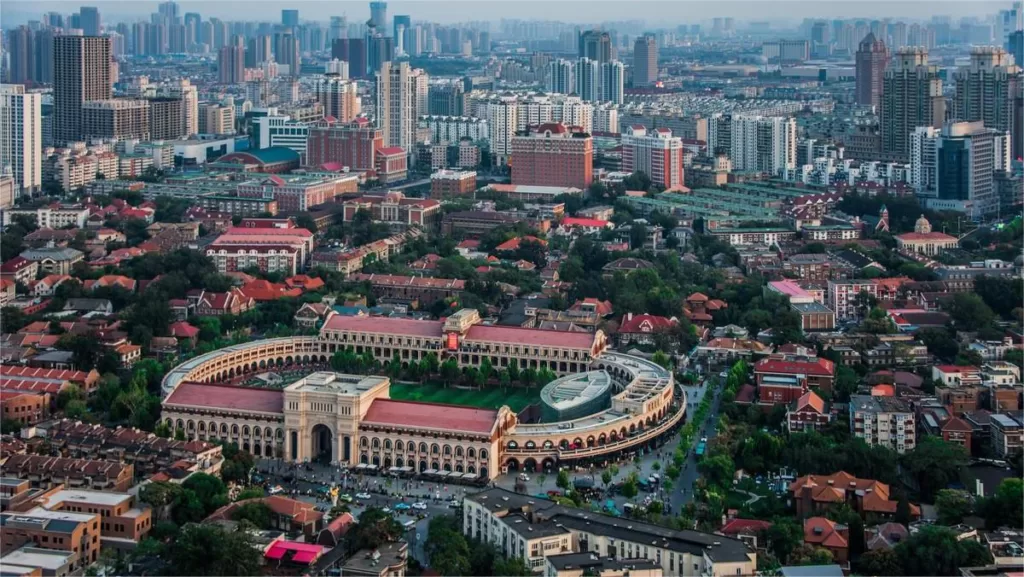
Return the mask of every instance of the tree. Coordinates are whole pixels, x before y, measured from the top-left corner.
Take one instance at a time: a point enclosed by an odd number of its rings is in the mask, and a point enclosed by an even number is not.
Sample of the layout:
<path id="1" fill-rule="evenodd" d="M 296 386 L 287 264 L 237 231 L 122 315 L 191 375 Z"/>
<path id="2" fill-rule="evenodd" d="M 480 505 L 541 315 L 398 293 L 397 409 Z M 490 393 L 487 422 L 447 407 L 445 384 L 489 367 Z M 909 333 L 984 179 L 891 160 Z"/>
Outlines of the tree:
<path id="1" fill-rule="evenodd" d="M 425 547 L 432 569 L 442 575 L 469 575 L 471 570 L 470 555 L 470 550 L 466 539 L 460 529 L 458 520 L 450 516 L 434 517 L 429 523 Z"/>
<path id="2" fill-rule="evenodd" d="M 977 505 L 978 514 L 985 519 L 987 528 L 993 530 L 1003 526 L 1018 528 L 1024 527 L 1024 523 L 1019 512 L 1024 509 L 1024 479 L 1011 477 L 1003 480 L 994 494 L 981 500 Z"/>
<path id="3" fill-rule="evenodd" d="M 169 574 L 203 576 L 240 576 L 255 575 L 259 573 L 262 559 L 260 552 L 247 531 L 229 532 L 216 525 L 200 524 L 191 524 L 184 527 L 176 538 L 169 543 L 166 558 L 170 566 Z"/>
<path id="4" fill-rule="evenodd" d="M 963 518 L 971 514 L 973 507 L 973 500 L 970 494 L 963 490 L 943 489 L 936 494 L 935 503 L 938 515 L 938 522 L 943 525 L 955 525 L 961 523 Z"/>
<path id="5" fill-rule="evenodd" d="M 701 473 L 711 484 L 721 487 L 726 487 L 730 485 L 733 479 L 736 469 L 733 459 L 727 455 L 716 455 L 702 460 L 698 466 Z"/>
<path id="6" fill-rule="evenodd" d="M 905 495 L 901 495 L 898 500 L 896 510 L 894 516 L 894 520 L 898 523 L 905 525 L 908 525 L 913 519 L 912 510 L 909 501 Z"/>
<path id="7" fill-rule="evenodd" d="M 509 376 L 512 381 L 519 381 L 520 377 L 520 373 L 517 359 L 514 358 L 509 361 L 507 369 Z"/>
<path id="8" fill-rule="evenodd" d="M 981 566 L 991 562 L 991 556 L 986 548 L 975 540 L 958 540 L 956 533 L 946 527 L 926 526 L 896 546 L 896 553 L 902 567 L 902 575 L 957 575 L 960 567 Z"/>
<path id="9" fill-rule="evenodd" d="M 404 532 L 402 525 L 395 520 L 390 513 L 385 513 L 382 509 L 375 507 L 369 507 L 360 514 L 356 527 L 352 530 L 354 534 L 349 542 L 352 552 L 364 549 L 375 549 L 384 543 L 396 541 Z"/>
<path id="10" fill-rule="evenodd" d="M 994 321 L 994 313 L 980 296 L 972 292 L 958 293 L 953 294 L 953 299 L 947 306 L 948 311 L 958 329 L 969 331 L 976 331 L 984 327 L 988 327 Z"/>
<path id="11" fill-rule="evenodd" d="M 258 501 L 252 501 L 239 505 L 232 513 L 232 520 L 239 521 L 245 520 L 251 523 L 256 527 L 260 529 L 267 529 L 271 528 L 271 524 L 274 513 L 265 503 Z"/>
<path id="12" fill-rule="evenodd" d="M 801 523 L 790 517 L 779 517 L 772 520 L 772 525 L 760 533 L 758 543 L 764 542 L 771 553 L 781 561 L 786 562 L 790 554 L 803 540 L 803 531 Z"/>
<path id="13" fill-rule="evenodd" d="M 622 484 L 621 489 L 622 495 L 627 498 L 631 500 L 637 496 L 638 492 L 638 487 L 635 479 L 632 475 Z"/>
<path id="14" fill-rule="evenodd" d="M 455 359 L 450 357 L 441 364 L 440 370 L 441 376 L 447 386 L 455 382 L 459 375 L 459 370 L 458 363 Z"/>
<path id="15" fill-rule="evenodd" d="M 221 479 L 205 473 L 197 473 L 190 476 L 182 485 L 183 490 L 192 491 L 204 509 L 208 514 L 220 507 L 228 504 L 227 493 L 227 487 Z"/>
<path id="16" fill-rule="evenodd" d="M 859 514 L 855 512 L 849 516 L 847 524 L 849 537 L 848 542 L 850 559 L 858 559 L 865 550 L 865 541 L 864 524 Z"/>
<path id="17" fill-rule="evenodd" d="M 563 469 L 558 472 L 556 480 L 556 486 L 564 491 L 568 491 L 571 485 L 571 483 L 567 471 Z"/>
<path id="18" fill-rule="evenodd" d="M 882 577 L 895 576 L 902 575 L 902 566 L 899 557 L 894 549 L 882 548 L 876 550 L 868 551 L 860 557 L 858 565 L 859 567 L 858 574 L 871 575 Z"/>
<path id="19" fill-rule="evenodd" d="M 903 467 L 917 479 L 923 501 L 930 502 L 938 491 L 946 487 L 953 481 L 957 479 L 960 469 L 968 464 L 968 456 L 965 447 L 944 441 L 941 437 L 933 436 L 924 436 L 913 450 L 903 455 Z"/>
<path id="20" fill-rule="evenodd" d="M 178 484 L 161 481 L 155 481 L 142 486 L 139 493 L 139 498 L 141 502 L 150 505 L 158 519 L 162 518 L 164 512 L 166 508 L 177 500 L 182 492 L 182 486 Z"/>
<path id="21" fill-rule="evenodd" d="M 669 356 L 664 352 L 659 350 L 654 353 L 651 360 L 663 368 L 667 369 L 671 369 L 671 360 Z"/>
<path id="22" fill-rule="evenodd" d="M 612 478 L 610 471 L 606 470 L 602 472 L 601 477 L 602 481 L 606 488 L 611 484 Z"/>

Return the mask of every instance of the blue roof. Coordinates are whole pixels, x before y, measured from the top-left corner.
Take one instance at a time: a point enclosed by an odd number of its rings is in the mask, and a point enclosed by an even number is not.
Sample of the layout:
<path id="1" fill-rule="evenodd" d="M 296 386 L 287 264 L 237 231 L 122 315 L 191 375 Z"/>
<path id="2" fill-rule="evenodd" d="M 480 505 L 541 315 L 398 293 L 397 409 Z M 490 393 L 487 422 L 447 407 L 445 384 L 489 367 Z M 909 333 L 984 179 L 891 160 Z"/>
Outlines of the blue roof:
<path id="1" fill-rule="evenodd" d="M 264 163 L 269 164 L 274 163 L 294 161 L 299 161 L 300 157 L 299 153 L 289 148 L 280 146 L 272 146 L 267 148 L 255 150 L 248 150 L 246 153 L 254 156 Z"/>

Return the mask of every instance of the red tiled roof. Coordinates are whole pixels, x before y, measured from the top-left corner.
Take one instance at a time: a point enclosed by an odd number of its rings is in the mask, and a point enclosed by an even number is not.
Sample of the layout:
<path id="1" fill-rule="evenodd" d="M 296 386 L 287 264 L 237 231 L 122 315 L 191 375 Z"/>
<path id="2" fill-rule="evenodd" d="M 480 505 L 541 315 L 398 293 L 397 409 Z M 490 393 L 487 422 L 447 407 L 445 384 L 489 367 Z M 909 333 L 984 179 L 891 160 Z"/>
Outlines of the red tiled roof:
<path id="1" fill-rule="evenodd" d="M 812 391 L 808 391 L 799 398 L 796 403 L 796 410 L 800 411 L 806 408 L 812 409 L 819 414 L 824 414 L 825 410 L 824 400 Z"/>
<path id="2" fill-rule="evenodd" d="M 955 416 L 953 416 L 942 421 L 941 430 L 943 431 L 968 432 L 972 432 L 973 428 L 963 420 Z"/>
<path id="3" fill-rule="evenodd" d="M 957 241 L 956 237 L 951 236 L 940 232 L 920 233 L 913 232 L 899 235 L 895 238 L 906 241 Z"/>
<path id="4" fill-rule="evenodd" d="M 391 147 L 384 147 L 377 149 L 376 153 L 386 155 L 404 154 L 405 150 L 403 148 L 396 146 Z"/>
<path id="5" fill-rule="evenodd" d="M 324 328 L 328 330 L 341 330 L 378 333 L 417 337 L 429 337 L 440 338 L 442 334 L 443 323 L 439 321 L 375 317 L 368 317 L 333 315 L 325 324 Z"/>
<path id="6" fill-rule="evenodd" d="M 812 544 L 819 545 L 830 548 L 844 548 L 848 547 L 848 542 L 846 538 L 841 535 L 839 531 L 841 526 L 834 522 L 824 517 L 813 517 L 805 520 L 804 525 L 804 542 Z"/>
<path id="7" fill-rule="evenodd" d="M 548 243 L 544 240 L 533 236 L 526 236 L 522 237 L 518 237 L 510 239 L 502 243 L 495 248 L 496 251 L 513 251 L 519 249 L 522 242 L 530 242 L 537 243 L 544 247 L 546 247 Z"/>
<path id="8" fill-rule="evenodd" d="M 494 410 L 451 405 L 382 399 L 378 398 L 373 401 L 362 421 L 363 424 L 376 424 L 402 426 L 416 428 L 442 428 L 446 430 L 482 434 L 489 434 L 495 427 L 498 411 Z"/>
<path id="9" fill-rule="evenodd" d="M 18 366 L 0 365 L 0 376 L 7 377 L 39 378 L 63 380 L 72 382 L 77 384 L 84 383 L 88 380 L 89 374 L 79 371 L 25 367 Z"/>
<path id="10" fill-rule="evenodd" d="M 646 314 L 623 315 L 618 331 L 620 334 L 645 333 L 649 333 L 661 331 L 666 331 L 672 328 L 676 323 L 671 319 L 664 317 Z"/>
<path id="11" fill-rule="evenodd" d="M 194 338 L 199 334 L 200 330 L 196 327 L 184 321 L 174 322 L 169 328 L 170 333 L 173 337 L 180 338 Z"/>
<path id="12" fill-rule="evenodd" d="M 164 401 L 164 405 L 185 405 L 244 411 L 270 413 L 281 413 L 283 409 L 283 391 L 279 390 L 197 384 L 193 383 L 181 383 Z"/>
<path id="13" fill-rule="evenodd" d="M 495 342 L 528 345 L 532 346 L 572 348 L 588 350 L 593 346 L 595 335 L 588 333 L 582 333 L 514 327 L 475 325 L 470 328 L 465 337 L 463 342 Z"/>
<path id="14" fill-rule="evenodd" d="M 834 375 L 834 364 L 830 361 L 824 358 L 820 358 L 813 362 L 801 361 L 793 361 L 768 358 L 758 362 L 755 366 L 755 373 L 804 374 L 818 376 L 828 376 L 830 377 Z"/>
<path id="15" fill-rule="evenodd" d="M 745 519 L 732 519 L 720 528 L 719 532 L 725 535 L 734 535 L 743 532 L 757 532 L 763 529 L 767 529 L 773 526 L 771 522 L 761 520 Z"/>

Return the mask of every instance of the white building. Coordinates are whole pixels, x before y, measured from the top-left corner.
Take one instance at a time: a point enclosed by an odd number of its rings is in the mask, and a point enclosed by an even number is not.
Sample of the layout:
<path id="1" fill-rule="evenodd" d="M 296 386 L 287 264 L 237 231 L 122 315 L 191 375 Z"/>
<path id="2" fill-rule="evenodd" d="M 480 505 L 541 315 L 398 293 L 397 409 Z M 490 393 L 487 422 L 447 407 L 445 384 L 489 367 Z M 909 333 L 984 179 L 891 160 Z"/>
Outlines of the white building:
<path id="1" fill-rule="evenodd" d="M 387 147 L 398 146 L 410 151 L 415 141 L 416 125 L 417 81 L 408 63 L 384 62 L 376 78 L 376 126 L 383 129 L 384 143 Z"/>
<path id="2" fill-rule="evenodd" d="M 796 121 L 792 118 L 736 115 L 731 118 L 731 149 L 730 156 L 735 171 L 761 172 L 780 176 L 788 169 L 796 167 Z"/>
<path id="3" fill-rule="evenodd" d="M 582 128 L 584 132 L 591 133 L 593 128 L 593 112 L 594 108 L 592 104 L 582 101 L 582 99 L 576 96 L 567 96 L 562 99 L 560 106 L 557 102 L 552 111 L 552 121 L 556 122 L 560 122 L 568 126 L 578 126 Z"/>
<path id="4" fill-rule="evenodd" d="M 849 406 L 851 429 L 854 437 L 862 439 L 869 445 L 880 445 L 901 454 L 914 449 L 916 445 L 916 431 L 914 410 L 907 401 L 893 397 L 882 397 L 866 395 L 852 395 Z"/>
<path id="5" fill-rule="evenodd" d="M 940 129 L 932 127 L 917 127 L 910 136 L 910 183 L 918 196 L 935 196 L 937 192 L 937 160 L 936 151 Z"/>
<path id="6" fill-rule="evenodd" d="M 582 58 L 577 62 L 576 69 L 576 92 L 582 99 L 588 102 L 595 102 L 601 100 L 601 64 L 597 61 L 586 58 Z"/>
<path id="7" fill-rule="evenodd" d="M 419 121 L 420 126 L 424 126 L 430 130 L 432 143 L 448 142 L 454 144 L 459 142 L 461 138 L 468 137 L 474 141 L 487 140 L 491 137 L 488 120 L 479 118 L 454 116 L 434 116 L 421 116 Z"/>
<path id="8" fill-rule="evenodd" d="M 593 117 L 593 132 L 616 134 L 619 133 L 619 120 L 618 109 L 615 105 L 604 103 L 594 108 Z"/>
<path id="9" fill-rule="evenodd" d="M 257 149 L 263 149 L 275 146 L 283 146 L 298 152 L 304 159 L 307 149 L 309 126 L 305 123 L 293 121 L 290 116 L 277 113 L 277 109 L 271 108 L 266 116 L 253 117 L 251 121 L 254 133 L 256 137 L 255 144 Z"/>
<path id="10" fill-rule="evenodd" d="M 499 163 L 505 163 L 511 154 L 511 142 L 517 130 L 518 118 L 518 105 L 515 98 L 511 97 L 489 102 L 486 106 L 486 116 L 490 130 L 490 153 L 495 156 Z"/>
<path id="11" fill-rule="evenodd" d="M 42 163 L 41 94 L 26 93 L 24 85 L 2 84 L 0 88 L 0 175 L 9 169 L 15 184 L 15 198 L 25 194 L 35 194 L 41 190 L 42 180 Z"/>

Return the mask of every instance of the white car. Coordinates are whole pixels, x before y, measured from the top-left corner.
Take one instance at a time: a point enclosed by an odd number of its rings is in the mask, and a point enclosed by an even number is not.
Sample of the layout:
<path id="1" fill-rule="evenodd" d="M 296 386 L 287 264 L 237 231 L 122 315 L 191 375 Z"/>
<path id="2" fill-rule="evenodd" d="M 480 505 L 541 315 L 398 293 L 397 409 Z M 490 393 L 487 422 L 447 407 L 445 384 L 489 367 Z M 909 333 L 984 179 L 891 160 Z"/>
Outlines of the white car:
<path id="1" fill-rule="evenodd" d="M 279 493 L 281 493 L 285 490 L 279 485 L 277 485 L 269 489 L 268 493 L 271 495 L 275 495 Z"/>
<path id="2" fill-rule="evenodd" d="M 527 482 L 531 479 L 530 478 L 527 474 L 523 473 L 522 473 L 517 477 L 522 481 Z"/>
<path id="3" fill-rule="evenodd" d="M 426 503 L 422 502 L 416 502 L 411 505 L 412 509 L 421 510 L 425 510 L 428 508 L 427 507 Z"/>
<path id="4" fill-rule="evenodd" d="M 367 500 L 372 498 L 371 494 L 364 492 L 360 492 L 362 493 L 358 493 L 354 496 L 358 499 L 363 500 Z"/>
<path id="5" fill-rule="evenodd" d="M 385 506 L 385 507 L 382 508 L 382 512 L 387 513 L 385 514 L 390 514 L 392 511 L 390 507 Z"/>

